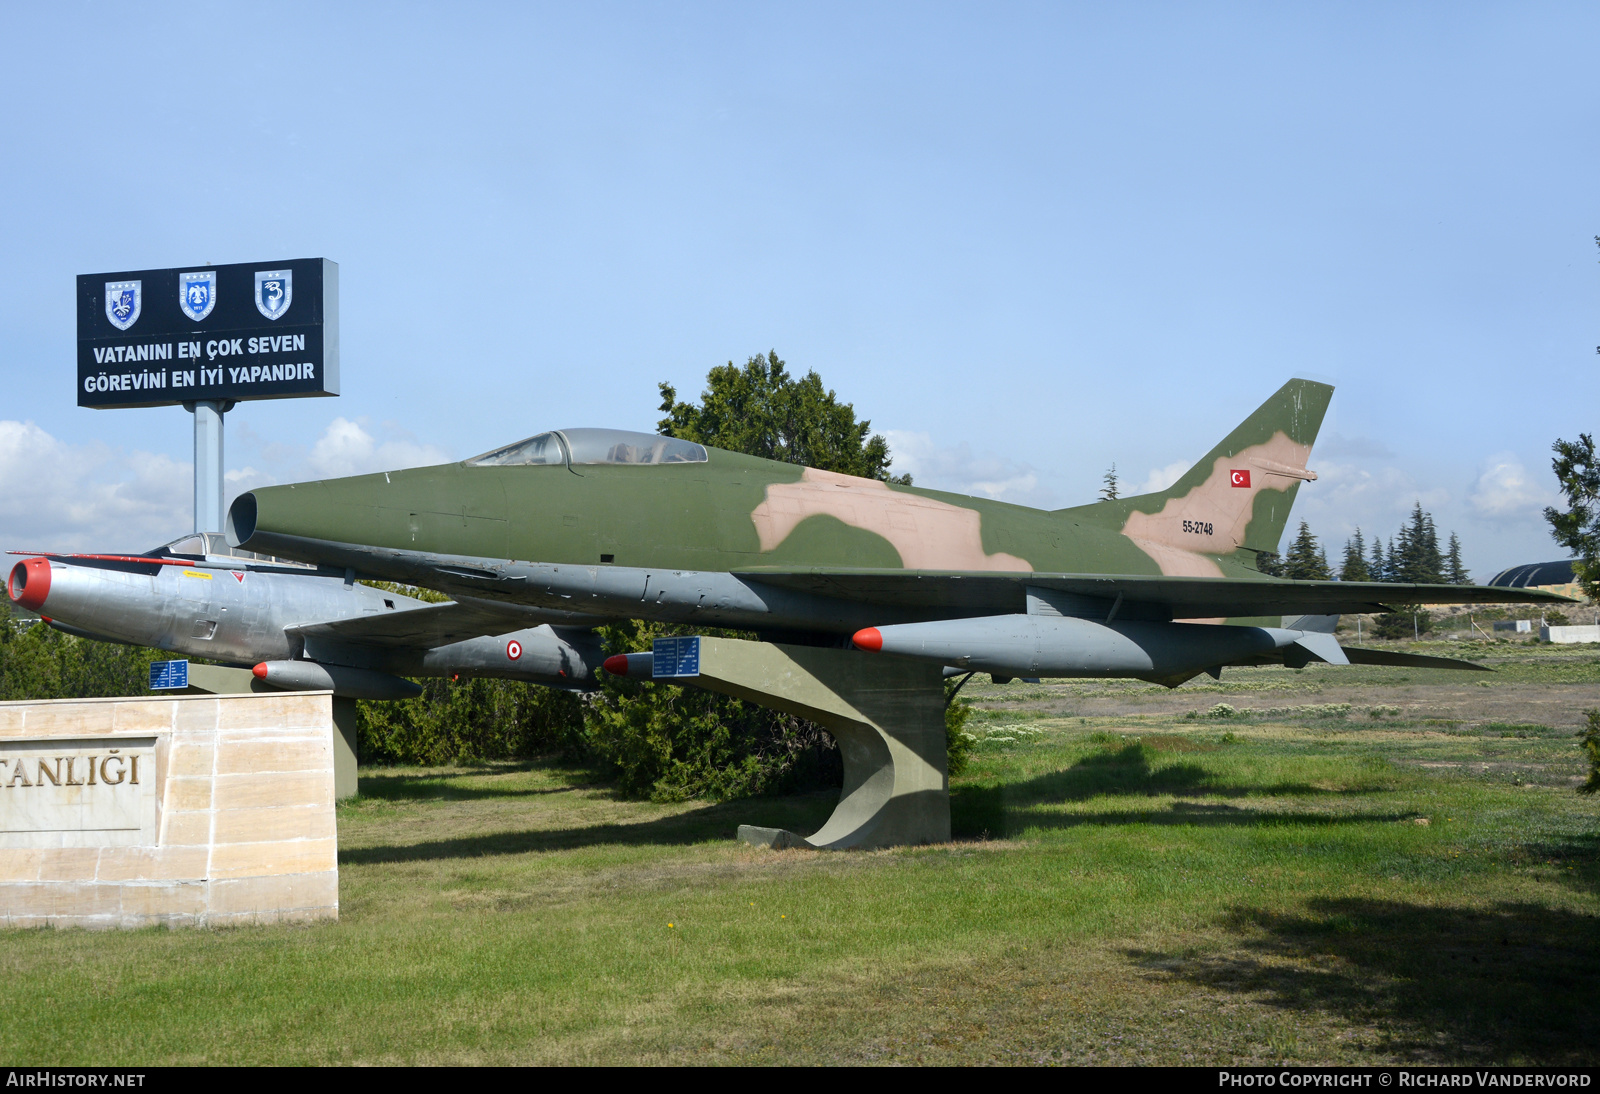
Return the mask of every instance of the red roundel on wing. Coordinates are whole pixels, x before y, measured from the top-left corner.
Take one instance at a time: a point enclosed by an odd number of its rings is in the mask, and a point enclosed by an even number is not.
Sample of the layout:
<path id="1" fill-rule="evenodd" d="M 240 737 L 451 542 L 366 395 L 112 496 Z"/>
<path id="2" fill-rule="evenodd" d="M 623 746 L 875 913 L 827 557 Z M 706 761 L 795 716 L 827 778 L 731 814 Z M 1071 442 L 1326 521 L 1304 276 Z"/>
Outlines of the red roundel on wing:
<path id="1" fill-rule="evenodd" d="M 519 641 L 512 640 L 508 642 L 506 649 L 506 654 L 509 660 L 519 660 L 523 652 Z"/>

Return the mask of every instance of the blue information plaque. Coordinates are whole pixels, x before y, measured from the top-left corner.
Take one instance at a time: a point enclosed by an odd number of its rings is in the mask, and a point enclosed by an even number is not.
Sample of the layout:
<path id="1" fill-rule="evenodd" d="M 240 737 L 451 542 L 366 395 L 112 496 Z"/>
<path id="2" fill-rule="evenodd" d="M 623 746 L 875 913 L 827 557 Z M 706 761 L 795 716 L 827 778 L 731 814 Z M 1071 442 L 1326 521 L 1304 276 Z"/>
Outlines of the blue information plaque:
<path id="1" fill-rule="evenodd" d="M 151 690 L 171 690 L 188 688 L 188 676 L 189 662 L 185 659 L 152 663 L 149 668 L 149 686 Z"/>
<path id="2" fill-rule="evenodd" d="M 699 676 L 700 636 L 687 637 L 660 638 L 654 639 L 652 677 L 656 679 L 695 677 Z"/>

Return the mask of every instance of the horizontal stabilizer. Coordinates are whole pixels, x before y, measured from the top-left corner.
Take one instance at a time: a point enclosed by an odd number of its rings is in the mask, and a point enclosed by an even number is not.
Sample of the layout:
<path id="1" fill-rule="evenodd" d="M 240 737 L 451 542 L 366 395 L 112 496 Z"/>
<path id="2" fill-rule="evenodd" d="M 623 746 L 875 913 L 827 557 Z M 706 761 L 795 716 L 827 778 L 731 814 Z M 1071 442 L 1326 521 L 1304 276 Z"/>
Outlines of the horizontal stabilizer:
<path id="1" fill-rule="evenodd" d="M 1332 634 L 1319 632 L 1305 632 L 1297 640 L 1294 645 L 1306 651 L 1321 661 L 1336 665 L 1346 665 L 1350 663 L 1343 648 Z"/>
<path id="2" fill-rule="evenodd" d="M 1465 660 L 1343 646 L 1343 651 L 1350 663 L 1380 666 L 1447 669 L 1492 672 L 1493 670 L 1481 665 Z"/>

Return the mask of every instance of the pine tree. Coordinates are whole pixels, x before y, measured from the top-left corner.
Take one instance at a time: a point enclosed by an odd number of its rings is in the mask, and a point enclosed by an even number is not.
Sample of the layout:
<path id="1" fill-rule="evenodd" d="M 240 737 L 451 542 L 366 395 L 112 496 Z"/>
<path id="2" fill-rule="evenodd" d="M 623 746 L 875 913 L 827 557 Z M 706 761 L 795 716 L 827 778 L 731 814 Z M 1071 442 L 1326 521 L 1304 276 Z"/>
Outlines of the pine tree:
<path id="1" fill-rule="evenodd" d="M 1409 523 L 1402 526 L 1397 538 L 1399 543 L 1391 551 L 1389 559 L 1390 579 L 1398 582 L 1439 584 L 1443 581 L 1443 559 L 1439 550 L 1437 532 L 1431 515 L 1425 512 L 1418 500 L 1414 506 Z"/>
<path id="2" fill-rule="evenodd" d="M 1307 522 L 1301 520 L 1299 529 L 1286 558 L 1283 573 L 1286 577 L 1305 580 L 1330 580 L 1332 576 L 1317 540 L 1310 530 Z"/>
<path id="3" fill-rule="evenodd" d="M 1416 550 L 1413 540 L 1412 527 L 1408 524 L 1403 524 L 1396 536 L 1391 539 L 1389 544 L 1387 564 L 1388 568 L 1388 580 L 1395 582 L 1410 581 L 1409 575 L 1414 568 Z"/>
<path id="4" fill-rule="evenodd" d="M 1100 492 L 1101 500 L 1115 500 L 1119 498 L 1119 480 L 1114 461 L 1103 477 L 1103 486 Z"/>
<path id="5" fill-rule="evenodd" d="M 1418 581 L 1429 583 L 1444 583 L 1444 558 L 1440 550 L 1436 526 L 1431 514 L 1424 513 L 1418 552 Z"/>
<path id="6" fill-rule="evenodd" d="M 1443 576 L 1446 582 L 1453 585 L 1465 585 L 1472 584 L 1469 574 L 1462 563 L 1460 542 L 1456 533 L 1452 531 L 1449 538 L 1448 552 L 1445 559 Z"/>
<path id="7" fill-rule="evenodd" d="M 1371 548 L 1371 561 L 1369 569 L 1370 580 L 1377 582 L 1385 582 L 1390 580 L 1386 555 L 1381 537 L 1374 537 Z"/>
<path id="8" fill-rule="evenodd" d="M 1371 572 L 1365 557 L 1365 542 L 1359 526 L 1355 530 L 1353 537 L 1347 541 L 1339 578 L 1343 581 L 1369 581 Z"/>

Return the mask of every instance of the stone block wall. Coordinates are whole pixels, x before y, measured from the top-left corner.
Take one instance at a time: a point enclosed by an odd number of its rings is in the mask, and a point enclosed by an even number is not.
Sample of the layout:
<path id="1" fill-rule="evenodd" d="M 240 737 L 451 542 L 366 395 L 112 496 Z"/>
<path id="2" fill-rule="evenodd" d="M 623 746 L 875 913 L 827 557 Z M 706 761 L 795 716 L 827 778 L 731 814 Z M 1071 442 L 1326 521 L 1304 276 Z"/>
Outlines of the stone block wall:
<path id="1" fill-rule="evenodd" d="M 0 926 L 72 926 L 211 925 L 337 918 L 338 906 L 332 694 L 315 692 L 0 703 Z"/>

